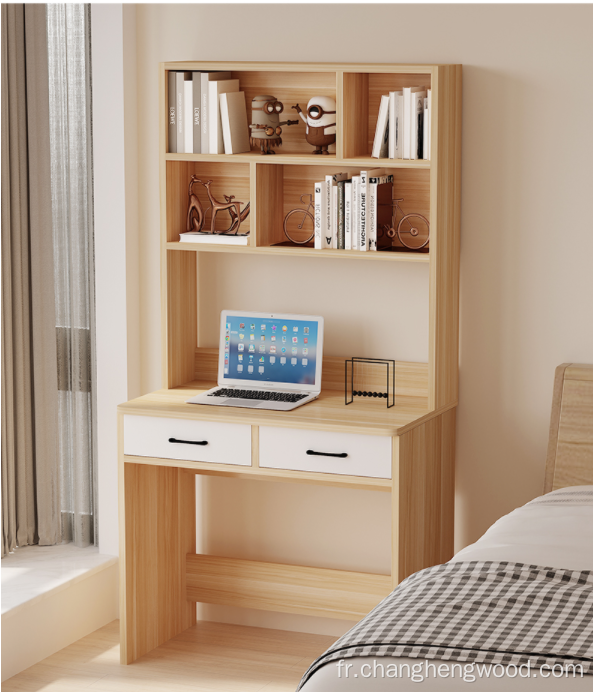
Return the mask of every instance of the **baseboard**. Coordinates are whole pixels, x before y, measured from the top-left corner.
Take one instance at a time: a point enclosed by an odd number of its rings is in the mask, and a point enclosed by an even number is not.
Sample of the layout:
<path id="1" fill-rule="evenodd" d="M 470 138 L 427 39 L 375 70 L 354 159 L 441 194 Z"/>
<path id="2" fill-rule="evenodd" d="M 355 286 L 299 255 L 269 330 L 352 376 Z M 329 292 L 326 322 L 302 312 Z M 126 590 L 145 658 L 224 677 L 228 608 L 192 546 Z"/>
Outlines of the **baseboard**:
<path id="1" fill-rule="evenodd" d="M 118 618 L 118 561 L 114 559 L 104 565 L 89 572 L 2 615 L 2 682 L 35 664 L 101 627 Z"/>

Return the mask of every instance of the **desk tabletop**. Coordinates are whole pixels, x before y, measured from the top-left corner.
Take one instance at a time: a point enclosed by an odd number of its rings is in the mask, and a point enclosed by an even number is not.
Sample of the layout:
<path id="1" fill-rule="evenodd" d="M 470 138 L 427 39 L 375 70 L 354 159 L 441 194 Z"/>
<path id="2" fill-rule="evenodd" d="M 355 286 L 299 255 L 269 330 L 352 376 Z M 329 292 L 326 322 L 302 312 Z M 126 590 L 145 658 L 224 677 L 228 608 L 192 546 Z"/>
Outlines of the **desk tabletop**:
<path id="1" fill-rule="evenodd" d="M 400 429 L 428 413 L 428 403 L 425 397 L 397 396 L 395 406 L 387 410 L 385 400 L 356 399 L 352 404 L 345 405 L 343 391 L 323 390 L 318 399 L 288 412 L 248 409 L 228 407 L 187 404 L 186 400 L 212 387 L 216 383 L 195 381 L 174 389 L 162 389 L 122 404 L 117 409 L 123 414 L 195 419 L 231 423 L 338 431 L 363 434 L 384 435 L 397 435 Z"/>

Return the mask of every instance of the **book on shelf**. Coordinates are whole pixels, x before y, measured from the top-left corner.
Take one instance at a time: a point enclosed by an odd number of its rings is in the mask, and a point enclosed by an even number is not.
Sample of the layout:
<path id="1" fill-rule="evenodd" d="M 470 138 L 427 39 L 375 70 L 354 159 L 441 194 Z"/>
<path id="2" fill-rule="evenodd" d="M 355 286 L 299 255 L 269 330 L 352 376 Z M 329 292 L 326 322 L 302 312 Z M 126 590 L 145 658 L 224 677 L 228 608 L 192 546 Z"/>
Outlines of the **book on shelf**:
<path id="1" fill-rule="evenodd" d="M 314 245 L 314 249 L 323 249 L 326 241 L 325 240 L 327 232 L 326 199 L 326 186 L 325 181 L 326 180 L 315 183 L 315 194 L 314 198 L 315 208 L 314 224 L 315 228 Z"/>
<path id="2" fill-rule="evenodd" d="M 410 159 L 415 160 L 423 157 L 423 143 L 422 141 L 423 131 L 424 99 L 427 97 L 426 90 L 412 93 L 410 121 L 411 125 L 410 146 Z"/>
<path id="3" fill-rule="evenodd" d="M 345 249 L 345 229 L 344 206 L 345 197 L 344 194 L 346 180 L 341 180 L 336 183 L 337 193 L 337 249 Z"/>
<path id="4" fill-rule="evenodd" d="M 345 239 L 344 250 L 352 250 L 352 180 L 347 180 L 344 184 L 344 237 Z"/>
<path id="5" fill-rule="evenodd" d="M 224 93 L 239 92 L 239 79 L 230 79 L 228 80 L 217 80 L 209 82 L 208 107 L 209 154 L 224 154 L 224 143 L 220 110 L 220 95 Z"/>
<path id="6" fill-rule="evenodd" d="M 379 110 L 375 134 L 371 155 L 374 158 L 387 158 L 389 154 L 389 96 L 382 95 Z"/>
<path id="7" fill-rule="evenodd" d="M 250 152 L 249 131 L 245 98 L 245 92 L 239 91 L 234 92 L 225 92 L 220 95 L 220 114 L 221 120 L 225 154 L 233 154 Z"/>
<path id="8" fill-rule="evenodd" d="M 248 245 L 249 241 L 249 235 L 211 234 L 195 231 L 191 231 L 180 234 L 179 242 L 192 243 L 216 244 L 225 245 Z"/>
<path id="9" fill-rule="evenodd" d="M 351 242 L 351 250 L 360 250 L 360 230 L 359 232 L 360 224 L 359 189 L 361 180 L 360 175 L 352 176 L 352 209 L 351 232 L 352 239 Z"/>
<path id="10" fill-rule="evenodd" d="M 323 249 L 337 249 L 338 245 L 337 240 L 338 231 L 337 226 L 337 182 L 344 181 L 349 177 L 348 173 L 339 173 L 337 174 L 326 175 L 325 179 L 326 191 L 325 208 L 326 206 L 326 220 L 327 228 L 326 243 Z"/>
<path id="11" fill-rule="evenodd" d="M 399 159 L 403 158 L 402 141 L 403 125 L 402 121 L 403 93 L 402 91 L 389 92 L 389 158 L 395 159 Z"/>
<path id="12" fill-rule="evenodd" d="M 413 94 L 415 93 L 424 91 L 423 87 L 403 87 L 403 94 L 403 159 L 412 159 L 412 116 L 414 104 Z"/>
<path id="13" fill-rule="evenodd" d="M 177 128 L 176 136 L 177 146 L 176 153 L 185 153 L 184 111 L 185 72 L 176 72 L 176 106 Z"/>
<path id="14" fill-rule="evenodd" d="M 391 205 L 393 182 L 393 175 L 385 175 L 376 177 L 370 177 L 368 185 L 368 214 L 367 233 L 369 240 L 369 251 L 377 251 L 379 248 L 379 240 L 383 241 L 384 236 L 380 232 L 381 224 L 384 224 L 386 215 L 384 208 L 388 204 L 389 219 L 389 226 L 391 218 Z M 382 242 L 381 247 L 386 246 Z"/>
<path id="15" fill-rule="evenodd" d="M 193 93 L 192 97 L 193 105 L 193 110 L 192 114 L 193 118 L 193 153 L 201 153 L 201 105 L 200 101 L 201 93 L 201 73 L 198 71 L 192 71 L 192 89 Z"/>
<path id="16" fill-rule="evenodd" d="M 222 80 L 228 80 L 232 77 L 230 72 L 202 72 L 200 76 L 201 108 L 201 153 L 206 154 L 210 153 L 209 142 L 209 83 L 213 81 Z"/>
<path id="17" fill-rule="evenodd" d="M 193 133 L 194 129 L 193 120 L 193 76 L 191 72 L 186 72 L 184 80 L 184 103 L 183 107 L 184 113 L 183 119 L 184 125 L 184 153 L 193 153 Z"/>
<path id="18" fill-rule="evenodd" d="M 359 209 L 359 250 L 364 251 L 369 251 L 369 242 L 367 222 L 368 222 L 368 182 L 370 177 L 378 177 L 383 173 L 383 169 L 372 169 L 371 171 L 360 171 L 360 183 L 358 187 Z"/>
<path id="19" fill-rule="evenodd" d="M 423 157 L 426 161 L 430 159 L 430 131 L 431 99 L 431 89 L 427 89 L 427 96 L 424 102 L 423 138 Z"/>
<path id="20" fill-rule="evenodd" d="M 176 112 L 177 108 L 176 101 L 176 71 L 168 71 L 168 83 L 167 87 L 168 91 L 168 110 L 167 114 L 168 130 L 168 151 L 171 153 L 177 153 L 177 125 Z"/>

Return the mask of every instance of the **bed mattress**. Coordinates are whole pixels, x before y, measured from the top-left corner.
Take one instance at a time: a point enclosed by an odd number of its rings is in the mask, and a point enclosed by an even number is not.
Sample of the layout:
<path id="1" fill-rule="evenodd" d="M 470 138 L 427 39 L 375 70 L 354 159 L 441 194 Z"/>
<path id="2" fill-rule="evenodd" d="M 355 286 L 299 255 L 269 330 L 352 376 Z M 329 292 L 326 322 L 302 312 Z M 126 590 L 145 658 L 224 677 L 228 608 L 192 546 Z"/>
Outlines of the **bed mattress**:
<path id="1" fill-rule="evenodd" d="M 537 499 L 501 518 L 475 543 L 458 552 L 451 562 L 491 561 L 505 561 L 571 570 L 593 570 L 593 485 L 559 490 Z M 433 692 L 445 692 L 462 689 L 466 685 L 477 691 L 504 690 L 510 692 L 524 692 L 528 690 L 547 690 L 558 692 L 569 690 L 593 690 L 593 676 L 576 677 L 568 676 L 557 677 L 550 671 L 519 669 L 513 678 L 506 675 L 495 677 L 503 671 L 491 667 L 471 670 L 459 666 L 453 670 L 454 661 L 445 662 L 432 659 L 354 657 L 346 661 L 352 666 L 347 669 L 338 662 L 330 662 L 315 672 L 302 688 L 303 692 L 381 692 L 397 690 L 404 692 L 421 689 Z M 397 664 L 397 678 L 387 676 L 389 664 Z"/>

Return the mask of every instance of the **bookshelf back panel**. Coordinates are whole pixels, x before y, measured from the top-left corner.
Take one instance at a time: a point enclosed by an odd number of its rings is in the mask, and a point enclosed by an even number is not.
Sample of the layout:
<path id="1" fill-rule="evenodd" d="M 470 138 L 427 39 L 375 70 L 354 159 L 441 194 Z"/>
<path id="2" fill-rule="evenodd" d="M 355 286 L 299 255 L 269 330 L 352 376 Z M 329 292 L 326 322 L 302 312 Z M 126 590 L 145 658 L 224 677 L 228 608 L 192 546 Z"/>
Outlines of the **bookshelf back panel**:
<path id="1" fill-rule="evenodd" d="M 307 143 L 305 137 L 305 124 L 292 106 L 299 104 L 304 113 L 308 102 L 313 96 L 324 95 L 336 99 L 336 72 L 292 72 L 260 71 L 232 71 L 232 77 L 239 80 L 240 90 L 245 92 L 248 122 L 251 123 L 252 111 L 251 104 L 254 97 L 262 95 L 271 95 L 284 104 L 284 109 L 280 116 L 280 121 L 299 120 L 299 125 L 282 125 L 282 145 L 275 150 L 282 154 L 311 154 L 314 148 Z M 335 154 L 336 150 L 335 145 L 330 145 L 329 152 Z M 256 154 L 260 149 L 253 146 L 252 151 Z"/>
<path id="2" fill-rule="evenodd" d="M 425 73 L 410 74 L 404 73 L 352 73 L 345 72 L 343 96 L 344 106 L 344 158 L 352 158 L 358 156 L 370 156 L 376 127 L 380 103 L 382 95 L 388 95 L 390 91 L 398 91 L 406 87 L 413 87 L 420 86 L 426 88 L 431 88 L 431 73 Z"/>
<path id="3" fill-rule="evenodd" d="M 241 209 L 250 201 L 250 186 L 249 163 L 215 162 L 167 161 L 167 241 L 179 241 L 179 234 L 186 231 L 187 214 L 189 202 L 189 183 L 193 174 L 205 183 L 209 180 L 213 180 L 210 190 L 214 198 L 224 204 L 224 195 L 234 195 L 236 200 L 242 202 Z M 211 230 L 211 205 L 206 188 L 202 184 L 195 182 L 192 191 L 197 197 L 205 214 L 204 230 Z M 230 226 L 231 218 L 228 211 L 222 211 L 217 214 L 215 228 L 218 232 Z M 241 224 L 241 232 L 251 230 L 251 212 Z"/>

